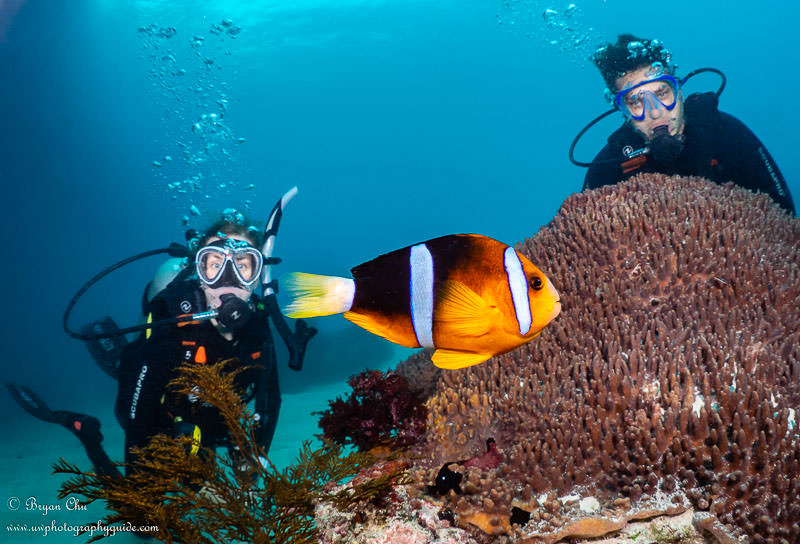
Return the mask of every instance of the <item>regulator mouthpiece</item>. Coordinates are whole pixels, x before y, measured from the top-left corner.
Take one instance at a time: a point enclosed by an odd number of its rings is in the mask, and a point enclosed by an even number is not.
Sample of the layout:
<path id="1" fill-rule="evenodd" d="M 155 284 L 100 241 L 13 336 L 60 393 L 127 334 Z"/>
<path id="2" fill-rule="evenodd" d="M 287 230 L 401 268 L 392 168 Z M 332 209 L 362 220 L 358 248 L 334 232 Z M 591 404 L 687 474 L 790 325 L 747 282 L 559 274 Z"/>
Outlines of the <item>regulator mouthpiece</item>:
<path id="1" fill-rule="evenodd" d="M 252 310 L 249 303 L 239 298 L 233 294 L 228 293 L 220 296 L 221 304 L 217 311 L 216 320 L 225 327 L 236 330 L 240 328 L 246 324 L 252 314 Z"/>
<path id="2" fill-rule="evenodd" d="M 683 141 L 681 137 L 677 135 L 670 135 L 668 126 L 662 125 L 653 129 L 653 137 L 649 145 L 651 158 L 656 164 L 669 165 L 673 164 L 680 154 L 683 148 Z"/>

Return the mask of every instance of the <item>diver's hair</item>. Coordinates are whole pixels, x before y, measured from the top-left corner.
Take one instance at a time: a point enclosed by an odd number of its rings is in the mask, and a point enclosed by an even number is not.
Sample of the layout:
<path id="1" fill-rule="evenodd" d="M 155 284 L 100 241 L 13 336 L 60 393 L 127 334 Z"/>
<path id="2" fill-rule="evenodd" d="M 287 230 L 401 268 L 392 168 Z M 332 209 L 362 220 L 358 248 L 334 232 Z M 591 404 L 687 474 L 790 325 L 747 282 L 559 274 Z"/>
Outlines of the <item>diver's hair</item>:
<path id="1" fill-rule="evenodd" d="M 609 43 L 597 50 L 592 56 L 592 60 L 601 73 L 609 91 L 617 92 L 615 83 L 617 79 L 625 74 L 655 63 L 660 63 L 663 67 L 664 73 L 673 74 L 676 68 L 671 62 L 672 55 L 658 39 L 649 40 L 637 37 L 631 34 L 620 34 L 616 44 Z"/>
<path id="2" fill-rule="evenodd" d="M 245 237 L 255 247 L 260 249 L 263 243 L 263 237 L 260 229 L 255 226 L 250 224 L 243 216 L 239 215 L 238 219 L 232 220 L 228 217 L 223 216 L 223 218 L 214 223 L 208 228 L 202 234 L 197 245 L 198 248 L 204 247 L 209 239 L 215 237 L 222 237 L 228 235 L 235 235 Z"/>

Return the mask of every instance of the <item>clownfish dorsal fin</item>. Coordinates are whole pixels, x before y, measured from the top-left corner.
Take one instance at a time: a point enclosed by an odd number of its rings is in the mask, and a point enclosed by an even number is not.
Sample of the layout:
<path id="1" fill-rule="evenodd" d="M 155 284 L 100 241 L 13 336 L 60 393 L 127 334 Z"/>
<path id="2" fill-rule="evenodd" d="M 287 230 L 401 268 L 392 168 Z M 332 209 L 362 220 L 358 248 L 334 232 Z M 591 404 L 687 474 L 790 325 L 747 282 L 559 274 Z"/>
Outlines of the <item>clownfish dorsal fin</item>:
<path id="1" fill-rule="evenodd" d="M 487 302 L 465 284 L 457 281 L 445 281 L 439 293 L 434 318 L 435 322 L 450 333 L 458 336 L 473 337 L 478 337 L 489 333 L 495 312 Z"/>
<path id="2" fill-rule="evenodd" d="M 445 349 L 437 349 L 434 353 L 431 360 L 437 367 L 451 370 L 468 367 L 482 363 L 490 358 L 493 355 L 489 353 L 478 353 Z"/>

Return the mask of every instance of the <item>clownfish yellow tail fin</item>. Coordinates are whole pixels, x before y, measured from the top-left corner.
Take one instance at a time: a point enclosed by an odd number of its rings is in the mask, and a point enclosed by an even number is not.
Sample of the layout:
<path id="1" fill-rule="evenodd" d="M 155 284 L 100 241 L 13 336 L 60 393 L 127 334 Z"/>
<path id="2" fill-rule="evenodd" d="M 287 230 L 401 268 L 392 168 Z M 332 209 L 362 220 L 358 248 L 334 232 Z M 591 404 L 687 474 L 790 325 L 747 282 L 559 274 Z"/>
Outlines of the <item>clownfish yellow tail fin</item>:
<path id="1" fill-rule="evenodd" d="M 352 304 L 355 291 L 355 285 L 353 279 L 296 272 L 290 274 L 284 279 L 284 283 L 290 293 L 291 301 L 282 311 L 285 316 L 292 318 L 304 318 L 336 314 L 348 311 Z"/>

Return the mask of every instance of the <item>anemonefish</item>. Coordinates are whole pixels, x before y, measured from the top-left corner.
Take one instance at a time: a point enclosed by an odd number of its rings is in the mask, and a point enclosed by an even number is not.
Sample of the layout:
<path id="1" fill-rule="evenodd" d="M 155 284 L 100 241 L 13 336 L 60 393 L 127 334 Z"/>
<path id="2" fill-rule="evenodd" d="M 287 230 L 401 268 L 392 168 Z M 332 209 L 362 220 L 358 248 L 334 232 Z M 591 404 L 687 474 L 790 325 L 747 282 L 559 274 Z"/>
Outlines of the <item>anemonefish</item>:
<path id="1" fill-rule="evenodd" d="M 286 283 L 293 300 L 282 310 L 287 317 L 300 318 L 344 313 L 344 317 L 359 326 L 390 341 L 406 347 L 436 347 L 432 360 L 437 367 L 455 369 L 480 364 L 495 355 L 507 352 L 531 340 L 559 314 L 561 307 L 559 294 L 545 275 L 526 258 L 507 245 L 488 237 L 475 234 L 457 234 L 437 238 L 385 254 L 351 269 L 353 279 L 300 273 L 290 273 Z"/>

